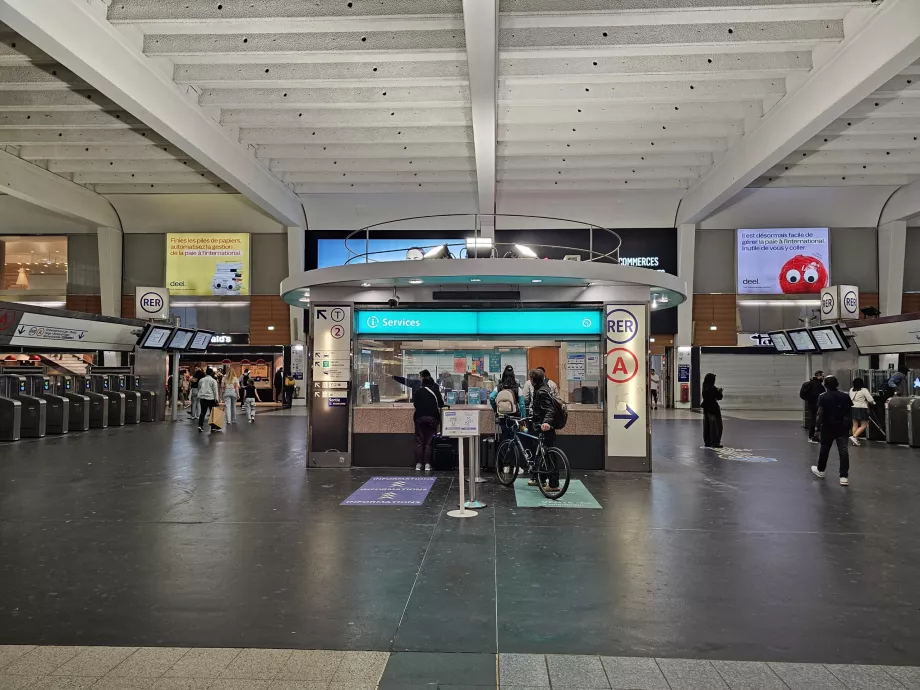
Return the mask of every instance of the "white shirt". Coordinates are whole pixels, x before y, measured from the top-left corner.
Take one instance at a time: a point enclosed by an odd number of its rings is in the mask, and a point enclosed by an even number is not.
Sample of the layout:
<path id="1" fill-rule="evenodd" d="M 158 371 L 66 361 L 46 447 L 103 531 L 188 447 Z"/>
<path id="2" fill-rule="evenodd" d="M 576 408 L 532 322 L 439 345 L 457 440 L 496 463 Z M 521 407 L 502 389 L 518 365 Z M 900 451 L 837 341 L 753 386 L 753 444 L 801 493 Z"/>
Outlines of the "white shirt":
<path id="1" fill-rule="evenodd" d="M 650 375 L 650 388 L 657 391 L 659 388 L 660 380 L 660 376 L 656 373 Z"/>
<path id="2" fill-rule="evenodd" d="M 871 405 L 875 404 L 874 400 L 867 389 L 863 388 L 857 391 L 851 389 L 849 395 L 854 408 L 867 409 Z"/>
<path id="3" fill-rule="evenodd" d="M 209 376 L 206 376 L 199 381 L 198 392 L 199 399 L 212 400 L 217 401 L 219 397 L 218 385 L 215 379 Z"/>

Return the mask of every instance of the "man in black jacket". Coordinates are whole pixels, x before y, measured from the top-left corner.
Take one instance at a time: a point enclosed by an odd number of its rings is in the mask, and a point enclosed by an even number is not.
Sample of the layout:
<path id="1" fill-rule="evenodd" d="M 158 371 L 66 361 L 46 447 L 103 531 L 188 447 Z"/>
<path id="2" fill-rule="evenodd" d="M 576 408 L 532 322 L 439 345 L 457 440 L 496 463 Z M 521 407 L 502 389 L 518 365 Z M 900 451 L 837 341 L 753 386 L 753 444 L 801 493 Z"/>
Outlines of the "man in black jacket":
<path id="1" fill-rule="evenodd" d="M 831 446 L 836 444 L 840 461 L 840 485 L 849 486 L 848 475 L 849 464 L 848 447 L 848 436 L 850 432 L 852 403 L 849 395 L 838 390 L 838 380 L 833 376 L 828 376 L 823 383 L 828 390 L 819 397 L 817 409 L 817 425 L 820 436 L 820 448 L 818 464 L 810 469 L 819 478 L 824 478 Z"/>
<path id="2" fill-rule="evenodd" d="M 813 373 L 812 379 L 803 384 L 800 390 L 800 398 L 807 403 L 809 412 L 809 421 L 808 440 L 812 443 L 820 443 L 816 432 L 818 399 L 825 391 L 825 387 L 823 383 L 824 377 L 823 371 L 819 370 Z"/>
<path id="3" fill-rule="evenodd" d="M 541 369 L 534 369 L 528 375 L 533 388 L 531 423 L 535 429 L 543 432 L 543 438 L 544 448 L 554 447 L 556 435 L 553 424 L 556 410 L 545 375 Z M 556 472 L 549 475 L 548 482 L 550 490 L 559 491 L 559 474 Z M 534 474 L 529 484 L 534 486 L 538 485 Z"/>

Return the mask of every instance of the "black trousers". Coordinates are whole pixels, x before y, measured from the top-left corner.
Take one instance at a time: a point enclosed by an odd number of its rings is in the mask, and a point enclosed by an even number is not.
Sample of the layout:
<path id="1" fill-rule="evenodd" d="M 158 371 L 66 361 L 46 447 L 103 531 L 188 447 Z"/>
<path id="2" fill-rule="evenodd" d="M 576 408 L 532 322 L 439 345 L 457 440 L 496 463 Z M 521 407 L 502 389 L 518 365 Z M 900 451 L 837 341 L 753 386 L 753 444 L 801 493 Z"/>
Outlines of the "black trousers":
<path id="1" fill-rule="evenodd" d="M 432 462 L 432 440 L 437 431 L 438 425 L 438 420 L 430 416 L 423 416 L 415 420 L 415 456 L 416 464 L 423 464 Z"/>
<path id="2" fill-rule="evenodd" d="M 723 429 L 723 425 L 720 408 L 709 411 L 704 411 L 704 423 L 703 427 L 704 445 L 708 447 L 721 445 L 721 440 Z"/>
<path id="3" fill-rule="evenodd" d="M 812 405 L 810 402 L 808 406 L 809 412 L 809 421 L 808 438 L 813 439 L 817 438 L 816 432 L 817 418 L 817 405 Z"/>
<path id="4" fill-rule="evenodd" d="M 199 428 L 203 428 L 206 420 L 208 419 L 211 409 L 217 405 L 217 401 L 208 399 L 199 398 L 200 412 L 198 424 Z"/>
<path id="5" fill-rule="evenodd" d="M 827 437 L 822 435 L 820 442 L 820 447 L 818 465 L 818 471 L 825 472 L 829 457 L 831 446 L 836 444 L 838 452 L 840 463 L 839 473 L 841 478 L 848 477 L 849 463 L 848 438 L 846 435 L 835 437 Z"/>

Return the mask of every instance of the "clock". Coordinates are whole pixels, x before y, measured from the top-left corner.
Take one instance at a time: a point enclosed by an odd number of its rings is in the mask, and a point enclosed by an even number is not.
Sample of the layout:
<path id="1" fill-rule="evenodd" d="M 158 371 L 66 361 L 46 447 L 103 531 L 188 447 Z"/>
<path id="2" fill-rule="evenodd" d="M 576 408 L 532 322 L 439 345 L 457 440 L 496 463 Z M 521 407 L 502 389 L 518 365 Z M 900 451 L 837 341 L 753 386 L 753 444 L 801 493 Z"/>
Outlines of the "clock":
<path id="1" fill-rule="evenodd" d="M 415 247 L 408 249 L 406 253 L 406 260 L 420 260 L 424 258 L 424 253 L 422 249 Z"/>

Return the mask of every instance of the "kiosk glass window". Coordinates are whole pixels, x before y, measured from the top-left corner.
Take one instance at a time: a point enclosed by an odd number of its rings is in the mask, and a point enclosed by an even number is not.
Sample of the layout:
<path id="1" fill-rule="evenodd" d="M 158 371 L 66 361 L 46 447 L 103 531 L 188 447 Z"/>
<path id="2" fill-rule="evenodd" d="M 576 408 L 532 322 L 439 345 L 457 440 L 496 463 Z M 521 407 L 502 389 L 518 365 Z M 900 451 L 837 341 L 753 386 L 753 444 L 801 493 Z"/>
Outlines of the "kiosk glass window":
<path id="1" fill-rule="evenodd" d="M 18 301 L 34 303 L 64 302 L 67 294 L 68 272 L 68 244 L 66 236 L 8 236 L 0 236 L 0 298 L 10 301 Z M 48 306 L 64 306 L 54 304 Z"/>

